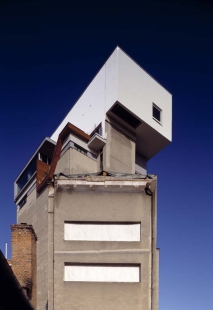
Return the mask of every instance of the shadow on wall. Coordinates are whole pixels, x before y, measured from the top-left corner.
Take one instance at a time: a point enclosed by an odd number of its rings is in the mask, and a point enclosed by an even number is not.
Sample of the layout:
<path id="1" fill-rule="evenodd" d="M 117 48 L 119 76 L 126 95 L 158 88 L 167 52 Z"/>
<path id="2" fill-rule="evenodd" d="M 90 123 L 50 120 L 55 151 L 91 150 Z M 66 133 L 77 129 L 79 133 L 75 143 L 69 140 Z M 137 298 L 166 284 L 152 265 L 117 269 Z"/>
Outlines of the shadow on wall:
<path id="1" fill-rule="evenodd" d="M 26 278 L 28 279 L 25 279 L 24 283 L 24 287 L 23 287 L 26 291 L 27 292 L 27 296 L 31 301 L 32 297 L 32 279 L 30 278 Z"/>

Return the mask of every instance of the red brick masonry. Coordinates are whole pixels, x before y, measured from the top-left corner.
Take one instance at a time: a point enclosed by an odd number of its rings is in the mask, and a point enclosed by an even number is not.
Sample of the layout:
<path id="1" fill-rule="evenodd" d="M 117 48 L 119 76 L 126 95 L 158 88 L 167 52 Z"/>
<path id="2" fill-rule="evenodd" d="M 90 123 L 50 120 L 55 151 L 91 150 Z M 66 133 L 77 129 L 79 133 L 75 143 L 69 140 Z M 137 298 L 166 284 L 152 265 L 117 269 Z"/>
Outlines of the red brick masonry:
<path id="1" fill-rule="evenodd" d="M 21 224 L 11 225 L 12 239 L 12 269 L 17 278 L 21 285 L 25 290 L 27 295 L 31 302 L 34 307 L 36 307 L 36 264 L 36 243 L 37 239 L 36 235 L 32 226 L 24 223 Z"/>

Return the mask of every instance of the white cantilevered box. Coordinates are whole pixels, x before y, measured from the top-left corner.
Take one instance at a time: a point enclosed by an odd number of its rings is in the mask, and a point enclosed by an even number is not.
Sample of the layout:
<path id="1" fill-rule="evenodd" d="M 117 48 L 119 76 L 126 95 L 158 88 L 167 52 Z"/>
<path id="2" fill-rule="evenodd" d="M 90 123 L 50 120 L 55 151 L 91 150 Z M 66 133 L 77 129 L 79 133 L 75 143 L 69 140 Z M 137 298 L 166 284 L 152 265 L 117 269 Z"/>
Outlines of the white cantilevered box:
<path id="1" fill-rule="evenodd" d="M 100 70 L 79 99 L 53 134 L 51 138 L 56 141 L 60 132 L 68 122 L 73 124 L 85 132 L 89 134 L 100 124 L 102 124 L 102 135 L 105 139 L 105 120 L 110 117 L 115 119 L 121 125 L 128 128 L 136 137 L 136 151 L 148 160 L 152 157 L 168 144 L 172 141 L 172 95 L 118 47 L 117 47 Z"/>

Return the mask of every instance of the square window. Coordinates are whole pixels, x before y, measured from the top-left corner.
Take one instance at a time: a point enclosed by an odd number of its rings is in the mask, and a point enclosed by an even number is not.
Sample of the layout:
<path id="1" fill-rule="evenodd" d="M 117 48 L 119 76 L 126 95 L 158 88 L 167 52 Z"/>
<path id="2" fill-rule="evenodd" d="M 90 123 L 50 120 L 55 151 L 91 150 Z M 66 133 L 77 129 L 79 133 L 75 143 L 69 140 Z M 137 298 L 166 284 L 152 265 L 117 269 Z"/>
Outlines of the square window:
<path id="1" fill-rule="evenodd" d="M 162 110 L 154 104 L 153 105 L 153 114 L 152 114 L 154 119 L 161 123 L 161 114 Z"/>

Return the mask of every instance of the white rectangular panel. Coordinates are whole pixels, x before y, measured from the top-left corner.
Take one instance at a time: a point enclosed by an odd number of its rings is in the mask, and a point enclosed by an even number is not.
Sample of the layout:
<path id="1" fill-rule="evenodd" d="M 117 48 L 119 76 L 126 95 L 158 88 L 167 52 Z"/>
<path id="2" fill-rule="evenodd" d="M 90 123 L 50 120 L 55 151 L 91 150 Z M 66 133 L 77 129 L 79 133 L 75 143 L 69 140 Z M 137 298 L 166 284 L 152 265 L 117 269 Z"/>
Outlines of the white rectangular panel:
<path id="1" fill-rule="evenodd" d="M 123 223 L 117 224 L 109 223 L 105 224 L 83 223 L 64 223 L 64 240 L 93 241 L 126 241 L 130 242 L 135 241 L 140 241 L 140 223 Z"/>
<path id="2" fill-rule="evenodd" d="M 136 282 L 140 282 L 140 266 L 101 266 L 93 265 L 95 266 L 87 265 L 82 266 L 78 265 L 74 265 L 72 266 L 64 266 L 64 281 L 85 282 L 129 282 L 133 283 Z"/>

